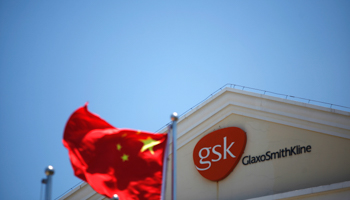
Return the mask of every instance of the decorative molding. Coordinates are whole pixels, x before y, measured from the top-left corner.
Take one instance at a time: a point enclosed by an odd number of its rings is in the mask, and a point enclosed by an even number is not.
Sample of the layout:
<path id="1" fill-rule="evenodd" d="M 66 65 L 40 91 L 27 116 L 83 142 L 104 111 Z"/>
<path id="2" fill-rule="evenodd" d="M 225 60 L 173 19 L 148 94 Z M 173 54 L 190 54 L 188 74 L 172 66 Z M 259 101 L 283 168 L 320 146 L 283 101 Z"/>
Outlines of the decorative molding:
<path id="1" fill-rule="evenodd" d="M 195 134 L 186 139 L 184 142 L 179 143 L 177 149 L 181 148 L 183 146 L 205 131 L 212 127 L 220 121 L 233 114 L 257 119 L 280 124 L 317 132 L 347 139 L 350 139 L 350 113 L 348 112 L 323 107 L 294 101 L 266 95 L 243 91 L 231 88 L 225 88 L 205 101 L 197 107 L 180 118 L 178 127 L 180 128 L 182 123 L 188 120 L 195 121 L 191 125 L 185 128 L 185 130 L 178 131 L 178 139 L 183 138 L 189 132 L 200 125 L 206 122 L 215 115 L 222 115 L 222 116 L 204 127 Z M 239 102 L 235 102 L 231 100 L 222 100 L 224 95 L 236 95 L 230 98 L 238 97 L 243 98 L 247 97 L 250 102 L 255 101 L 259 101 L 259 105 L 255 105 Z M 335 115 L 344 121 L 349 120 L 349 124 L 343 123 L 339 123 L 323 120 L 318 116 L 321 114 L 328 118 L 334 118 Z M 273 103 L 277 103 L 276 107 L 283 105 L 288 106 L 293 113 L 283 111 L 276 109 L 266 108 L 262 103 L 271 107 L 273 107 Z M 204 116 L 197 117 L 193 118 L 193 116 L 202 109 L 213 110 Z M 204 108 L 210 106 L 210 104 L 221 100 L 225 103 L 216 108 Z M 302 110 L 309 109 L 309 115 L 305 116 L 299 111 L 294 111 L 294 107 Z M 344 133 L 334 130 L 336 129 L 342 129 Z M 228 113 L 225 109 L 229 109 L 232 105 L 232 107 Z M 166 132 L 164 128 L 161 132 Z M 328 129 L 323 128 L 328 126 Z"/>
<path id="2" fill-rule="evenodd" d="M 350 190 L 350 181 L 346 181 L 344 182 L 336 183 L 332 184 L 309 188 L 298 190 L 282 193 L 271 195 L 260 197 L 248 199 L 249 200 L 268 200 L 281 199 L 295 197 L 313 194 L 317 194 L 318 193 L 331 191 L 335 190 L 348 189 Z"/>

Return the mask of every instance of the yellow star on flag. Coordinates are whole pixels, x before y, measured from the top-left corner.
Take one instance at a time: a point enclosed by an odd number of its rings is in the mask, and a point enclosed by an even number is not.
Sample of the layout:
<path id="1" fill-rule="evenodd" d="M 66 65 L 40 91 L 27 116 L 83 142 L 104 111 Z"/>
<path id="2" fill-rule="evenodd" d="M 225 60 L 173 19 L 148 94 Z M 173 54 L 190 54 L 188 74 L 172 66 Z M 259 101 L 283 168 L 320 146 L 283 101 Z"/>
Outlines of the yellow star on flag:
<path id="1" fill-rule="evenodd" d="M 120 151 L 122 147 L 119 143 L 116 145 L 118 151 Z"/>
<path id="2" fill-rule="evenodd" d="M 123 154 L 124 155 L 120 158 L 124 161 L 122 162 L 127 161 L 128 161 L 128 159 L 129 155 Z"/>
<path id="3" fill-rule="evenodd" d="M 142 146 L 141 151 L 142 152 L 146 151 L 144 150 L 148 150 L 152 153 L 150 154 L 154 154 L 153 147 L 162 142 L 155 140 L 154 140 L 150 137 L 148 137 L 148 138 L 144 140 L 140 140 L 144 145 Z"/>

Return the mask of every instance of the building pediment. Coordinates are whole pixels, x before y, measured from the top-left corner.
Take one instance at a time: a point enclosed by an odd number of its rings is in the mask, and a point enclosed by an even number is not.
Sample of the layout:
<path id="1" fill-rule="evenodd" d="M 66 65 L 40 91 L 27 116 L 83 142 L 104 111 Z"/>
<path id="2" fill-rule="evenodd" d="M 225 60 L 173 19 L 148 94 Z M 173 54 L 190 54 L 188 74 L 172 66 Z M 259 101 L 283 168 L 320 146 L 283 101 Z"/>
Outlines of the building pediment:
<path id="1" fill-rule="evenodd" d="M 234 199 L 248 199 L 252 198 L 263 199 L 282 197 L 297 197 L 301 199 L 306 195 L 320 195 L 329 194 L 336 198 L 350 193 L 350 172 L 348 168 L 350 164 L 350 118 L 350 113 L 343 111 L 261 94 L 230 88 L 225 88 L 181 116 L 178 122 L 177 144 L 178 176 L 178 199 Z M 227 127 L 238 127 L 246 133 L 247 140 L 244 152 L 237 165 L 227 177 L 219 181 L 210 181 L 200 175 L 193 162 L 193 151 L 199 140 L 208 134 Z M 85 194 L 85 199 L 103 199 L 84 183 L 81 188 L 72 191 L 59 199 L 76 199 L 75 196 Z M 167 199 L 170 199 L 170 167 L 168 167 Z M 167 132 L 166 127 L 159 132 Z M 274 159 L 266 160 L 269 156 Z M 218 149 L 223 147 L 218 145 Z"/>

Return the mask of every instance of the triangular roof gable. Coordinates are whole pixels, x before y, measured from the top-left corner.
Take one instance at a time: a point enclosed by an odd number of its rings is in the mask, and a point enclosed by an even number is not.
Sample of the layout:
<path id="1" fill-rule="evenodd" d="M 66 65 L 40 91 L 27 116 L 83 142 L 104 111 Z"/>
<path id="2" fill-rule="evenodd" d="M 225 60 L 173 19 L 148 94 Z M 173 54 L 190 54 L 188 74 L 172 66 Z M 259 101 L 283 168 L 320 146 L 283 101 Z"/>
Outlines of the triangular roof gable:
<path id="1" fill-rule="evenodd" d="M 290 100 L 252 92 L 226 87 L 221 90 L 200 104 L 181 116 L 178 122 L 178 150 L 202 136 L 216 129 L 226 127 L 225 123 L 219 123 L 232 116 L 240 116 L 283 125 L 337 137 L 346 139 L 350 139 L 350 113 L 343 111 Z M 88 197 L 97 195 L 95 199 L 105 199 L 96 193 L 85 183 L 82 184 L 59 199 L 72 199 L 77 195 L 79 196 L 84 195 Z M 158 132 L 167 132 L 166 127 Z M 169 165 L 168 172 L 168 178 L 171 170 Z M 167 196 L 169 195 L 171 190 L 168 188 Z M 237 121 L 237 127 L 242 125 Z M 232 123 L 227 125 L 232 127 Z M 189 194 L 186 198 L 191 198 Z M 203 187 L 202 190 L 208 189 Z M 182 189 L 180 185 L 179 191 Z M 269 194 L 275 194 L 270 192 Z M 168 187 L 171 185 L 167 184 Z"/>
<path id="2" fill-rule="evenodd" d="M 219 197 L 230 198 L 235 197 L 243 199 L 275 194 L 303 188 L 335 183 L 346 180 L 350 175 L 346 170 L 350 160 L 347 156 L 344 161 L 344 151 L 349 150 L 350 128 L 350 113 L 333 109 L 271 96 L 244 91 L 232 88 L 225 88 L 220 91 L 181 117 L 178 123 L 178 175 L 181 171 L 178 187 L 179 198 L 196 199 L 206 198 L 213 199 Z M 234 126 L 246 130 L 248 139 L 245 156 L 257 156 L 270 150 L 276 151 L 292 145 L 313 146 L 313 154 L 306 154 L 302 156 L 296 156 L 281 160 L 277 160 L 245 166 L 241 162 L 227 178 L 223 179 L 218 185 L 200 176 L 193 165 L 192 152 L 194 147 L 199 140 L 207 134 L 219 129 Z M 304 175 L 300 169 L 296 169 L 297 176 L 293 177 L 286 175 L 295 168 L 286 167 L 282 165 L 296 163 L 301 168 L 306 168 L 308 175 Z M 327 164 L 312 173 L 309 169 L 316 169 L 323 155 L 327 156 Z M 337 176 L 326 173 L 331 165 L 339 165 L 331 170 L 333 174 L 338 172 Z M 268 175 L 251 175 L 258 172 L 263 173 L 267 171 Z M 329 144 L 322 149 L 324 142 L 329 140 Z M 189 191 L 188 186 L 197 185 Z M 251 192 L 249 187 L 258 188 Z M 167 191 L 170 191 L 169 181 Z M 168 177 L 171 175 L 168 168 Z M 322 177 L 318 180 L 314 177 Z M 259 180 L 251 179 L 257 177 Z M 337 155 L 341 158 L 336 159 Z"/>
<path id="3" fill-rule="evenodd" d="M 322 133 L 340 137 L 350 139 L 350 112 L 343 111 L 295 101 L 247 91 L 226 87 L 187 113 L 183 114 L 178 121 L 178 148 L 180 147 L 197 135 L 186 135 L 189 131 L 203 123 L 216 114 L 220 113 L 221 117 L 216 119 L 212 119 L 212 122 L 204 127 L 203 131 L 224 118 L 232 114 L 240 115 L 277 123 Z M 160 131 L 161 132 L 166 132 L 166 127 Z M 202 130 L 197 133 L 200 134 Z"/>

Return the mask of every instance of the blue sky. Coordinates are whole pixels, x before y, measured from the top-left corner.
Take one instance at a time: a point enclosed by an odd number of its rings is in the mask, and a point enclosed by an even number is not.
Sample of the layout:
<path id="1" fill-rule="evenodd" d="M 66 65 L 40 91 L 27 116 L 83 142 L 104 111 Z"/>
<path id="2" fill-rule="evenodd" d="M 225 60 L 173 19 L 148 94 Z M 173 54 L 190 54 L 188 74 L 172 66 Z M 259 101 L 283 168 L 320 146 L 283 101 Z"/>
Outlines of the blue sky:
<path id="1" fill-rule="evenodd" d="M 88 101 L 90 111 L 98 114 L 114 126 L 155 131 L 167 123 L 172 112 L 182 113 L 199 102 L 226 83 L 232 83 L 331 103 L 350 107 L 350 2 L 346 0 L 319 1 L 314 0 L 278 1 L 175 1 L 170 2 L 150 1 L 14 1 L 2 0 L 0 4 L 0 193 L 0 199 L 27 198 L 25 199 L 40 199 L 40 182 L 44 175 L 44 168 L 50 164 L 55 167 L 56 173 L 53 178 L 53 200 L 80 181 L 74 177 L 67 153 L 61 142 L 64 126 L 71 113 Z"/>

